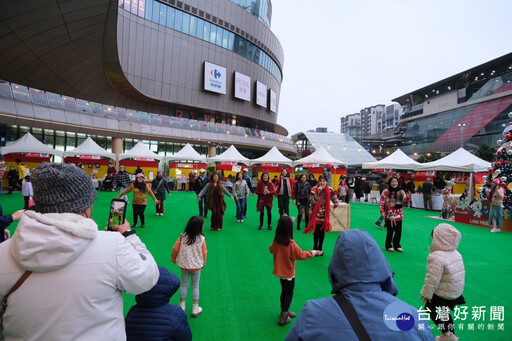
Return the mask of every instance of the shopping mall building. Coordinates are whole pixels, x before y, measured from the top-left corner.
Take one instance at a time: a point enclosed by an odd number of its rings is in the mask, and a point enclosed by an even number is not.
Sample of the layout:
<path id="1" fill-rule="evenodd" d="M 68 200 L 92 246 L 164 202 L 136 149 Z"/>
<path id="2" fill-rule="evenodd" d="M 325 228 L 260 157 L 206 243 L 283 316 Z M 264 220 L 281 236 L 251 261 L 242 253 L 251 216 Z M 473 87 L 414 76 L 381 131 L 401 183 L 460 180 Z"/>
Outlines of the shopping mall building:
<path id="1" fill-rule="evenodd" d="M 59 150 L 71 150 L 89 135 L 101 146 L 115 153 L 123 153 L 141 139 L 152 150 L 162 155 L 174 154 L 186 143 L 191 143 L 200 154 L 211 157 L 233 144 L 248 158 L 260 157 L 274 145 L 285 154 L 295 154 L 296 149 L 285 128 L 277 124 L 278 105 L 283 74 L 283 48 L 270 29 L 272 9 L 270 0 L 160 0 L 81 0 L 33 1 L 23 0 L 0 4 L 0 135 L 3 146 L 29 132 L 48 145 Z"/>
<path id="2" fill-rule="evenodd" d="M 495 147 L 497 140 L 502 139 L 502 132 L 511 120 L 508 115 L 512 110 L 512 52 L 500 57 L 396 98 L 392 100 L 399 103 L 404 109 L 399 126 L 395 131 L 400 131 L 403 141 L 398 147 L 411 156 L 429 151 L 451 152 L 461 147 L 470 150 L 476 149 L 484 143 Z M 370 144 L 376 142 L 369 138 L 364 141 Z M 374 150 L 379 145 L 371 145 Z"/>

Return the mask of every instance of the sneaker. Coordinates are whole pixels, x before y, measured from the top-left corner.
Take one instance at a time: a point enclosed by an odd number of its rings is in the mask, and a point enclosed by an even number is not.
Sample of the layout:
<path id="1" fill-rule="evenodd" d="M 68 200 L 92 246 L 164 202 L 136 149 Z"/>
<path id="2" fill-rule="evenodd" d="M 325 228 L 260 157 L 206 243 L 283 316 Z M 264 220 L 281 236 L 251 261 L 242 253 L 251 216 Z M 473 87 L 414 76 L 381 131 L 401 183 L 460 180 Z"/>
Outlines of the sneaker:
<path id="1" fill-rule="evenodd" d="M 137 224 L 134 224 L 130 227 L 132 228 L 136 228 L 137 226 Z"/>
<path id="2" fill-rule="evenodd" d="M 501 229 L 497 228 L 496 229 L 494 228 L 489 232 L 493 233 L 497 233 L 501 232 Z"/>
<path id="3" fill-rule="evenodd" d="M 260 225 L 258 228 L 258 230 L 262 230 L 262 226 Z"/>
<path id="4" fill-rule="evenodd" d="M 375 224 L 378 228 L 382 228 L 382 226 L 377 222 L 375 222 Z"/>
<path id="5" fill-rule="evenodd" d="M 244 223 L 244 220 L 242 219 L 238 222 L 243 223 Z"/>
<path id="6" fill-rule="evenodd" d="M 199 316 L 203 311 L 203 309 L 196 304 L 194 304 L 192 310 L 191 318 L 192 317 L 194 318 Z"/>
<path id="7" fill-rule="evenodd" d="M 302 229 L 299 227 L 295 228 L 300 231 Z"/>
<path id="8" fill-rule="evenodd" d="M 387 248 L 387 251 L 390 252 L 394 252 L 396 251 L 392 248 Z"/>
<path id="9" fill-rule="evenodd" d="M 237 223 L 240 223 L 242 221 L 238 219 L 237 218 Z"/>
<path id="10" fill-rule="evenodd" d="M 272 230 L 272 226 L 269 225 L 267 229 L 270 230 Z"/>
<path id="11" fill-rule="evenodd" d="M 145 224 L 143 224 L 142 223 L 141 228 L 145 228 Z"/>
<path id="12" fill-rule="evenodd" d="M 183 311 L 187 310 L 186 309 L 186 302 L 184 301 L 182 302 L 180 302 L 180 306 Z"/>
<path id="13" fill-rule="evenodd" d="M 404 252 L 404 250 L 400 247 L 395 249 L 397 250 L 396 251 L 400 252 Z"/>

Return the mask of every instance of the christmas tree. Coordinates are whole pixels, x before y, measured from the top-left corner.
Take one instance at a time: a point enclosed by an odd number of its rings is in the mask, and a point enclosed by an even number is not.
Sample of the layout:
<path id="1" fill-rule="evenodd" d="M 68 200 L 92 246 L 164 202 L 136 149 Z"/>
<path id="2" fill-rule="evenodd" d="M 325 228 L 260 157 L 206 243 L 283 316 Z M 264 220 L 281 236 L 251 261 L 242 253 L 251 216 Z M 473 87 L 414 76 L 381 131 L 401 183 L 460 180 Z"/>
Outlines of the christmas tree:
<path id="1" fill-rule="evenodd" d="M 503 139 L 497 140 L 498 149 L 496 153 L 496 161 L 491 164 L 488 175 L 483 178 L 485 185 L 483 188 L 490 188 L 492 183 L 495 182 L 500 186 L 504 187 L 505 193 L 503 203 L 505 211 L 506 210 L 512 209 L 512 120 L 503 131 Z M 481 190 L 481 194 L 484 198 L 486 197 L 485 190 Z M 509 118 L 512 118 L 512 112 L 508 114 Z"/>

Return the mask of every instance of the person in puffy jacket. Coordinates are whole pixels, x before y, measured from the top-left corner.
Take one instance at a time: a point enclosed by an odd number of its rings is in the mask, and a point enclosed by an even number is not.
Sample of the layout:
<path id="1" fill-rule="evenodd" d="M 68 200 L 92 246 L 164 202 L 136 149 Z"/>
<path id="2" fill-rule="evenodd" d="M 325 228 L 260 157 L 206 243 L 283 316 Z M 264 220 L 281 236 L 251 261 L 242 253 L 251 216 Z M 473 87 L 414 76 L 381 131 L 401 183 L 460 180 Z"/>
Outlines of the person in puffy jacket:
<path id="1" fill-rule="evenodd" d="M 178 277 L 165 268 L 160 266 L 158 267 L 160 275 L 157 283 L 152 289 L 135 297 L 136 305 L 132 306 L 125 318 L 126 328 L 127 341 L 187 341 L 192 340 L 192 333 L 185 313 L 179 306 L 170 304 L 169 301 L 176 292 L 180 286 L 180 281 Z"/>
<path id="2" fill-rule="evenodd" d="M 397 341 L 434 340 L 427 321 L 419 321 L 417 309 L 396 297 L 398 290 L 393 277 L 393 273 L 386 259 L 374 239 L 367 231 L 357 229 L 341 232 L 336 242 L 328 270 L 330 282 L 332 286 L 332 294 L 343 294 L 353 307 L 362 325 L 372 340 L 392 340 Z M 307 301 L 288 334 L 286 340 L 314 341 L 318 340 L 327 341 L 332 340 L 355 341 L 359 339 L 333 296 L 320 299 Z M 392 310 L 396 310 L 401 314 L 405 313 L 410 314 L 414 324 L 409 325 L 409 330 L 399 330 L 395 318 L 399 317 Z M 384 314 L 388 315 L 388 320 L 384 320 Z"/>
<path id="3" fill-rule="evenodd" d="M 3 315 L 3 337 L 7 340 L 72 340 L 76 341 L 101 340 L 122 340 L 126 339 L 123 311 L 123 291 L 136 295 L 147 291 L 155 285 L 158 279 L 158 267 L 147 248 L 130 228 L 129 222 L 113 226 L 114 231 L 98 231 L 98 226 L 92 218 L 92 206 L 98 195 L 89 175 L 73 165 L 54 163 L 43 163 L 32 171 L 34 210 L 25 211 L 12 238 L 0 244 L 0 297 L 4 297 L 21 277 L 28 272 L 28 277 L 8 299 L 8 305 Z"/>
<path id="4" fill-rule="evenodd" d="M 442 223 L 437 226 L 432 232 L 432 245 L 429 247 L 430 253 L 427 259 L 427 271 L 425 279 L 425 283 L 421 291 L 421 299 L 425 304 L 425 309 L 430 310 L 430 317 L 436 325 L 443 325 L 441 337 L 436 337 L 436 340 L 455 340 L 459 339 L 455 335 L 453 321 L 449 311 L 454 309 L 454 305 L 460 305 L 465 303 L 465 299 L 462 295 L 465 284 L 465 268 L 461 254 L 457 250 L 461 237 L 460 232 L 450 224 Z M 448 318 L 443 320 L 438 317 L 437 311 L 436 307 L 440 307 L 446 313 Z"/>

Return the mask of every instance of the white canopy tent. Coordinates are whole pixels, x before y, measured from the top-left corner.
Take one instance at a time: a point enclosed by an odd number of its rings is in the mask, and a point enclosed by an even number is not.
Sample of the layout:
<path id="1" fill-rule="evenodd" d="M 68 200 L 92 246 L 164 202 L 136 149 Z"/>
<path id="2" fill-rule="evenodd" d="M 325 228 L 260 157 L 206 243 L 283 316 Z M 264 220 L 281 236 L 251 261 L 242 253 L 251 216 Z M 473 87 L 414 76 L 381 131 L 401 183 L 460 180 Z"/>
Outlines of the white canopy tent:
<path id="1" fill-rule="evenodd" d="M 0 148 L 0 153 L 4 155 L 6 154 L 19 153 L 32 153 L 51 154 L 61 156 L 62 152 L 49 147 L 37 140 L 34 136 L 27 132 L 25 135 L 11 144 L 7 146 Z"/>
<path id="2" fill-rule="evenodd" d="M 416 171 L 443 171 L 464 172 L 468 172 L 472 173 L 477 172 L 487 172 L 489 167 L 491 166 L 491 163 L 479 158 L 462 148 L 459 149 L 444 157 L 435 161 L 426 163 L 418 164 L 415 168 Z"/>
<path id="3" fill-rule="evenodd" d="M 286 157 L 274 146 L 266 153 L 266 154 L 259 158 L 254 159 L 250 160 L 250 165 L 260 164 L 265 163 L 269 163 L 282 164 L 292 166 L 292 160 L 291 160 Z"/>
<path id="4" fill-rule="evenodd" d="M 114 160 L 116 159 L 116 155 L 102 148 L 89 137 L 82 142 L 77 148 L 63 152 L 63 156 L 64 158 L 69 156 L 82 155 L 103 156 Z"/>
<path id="5" fill-rule="evenodd" d="M 346 166 L 345 162 L 336 159 L 321 145 L 316 151 L 309 155 L 305 157 L 292 162 L 293 166 L 305 164 L 324 164 L 331 163 L 335 166 Z"/>
<path id="6" fill-rule="evenodd" d="M 381 160 L 374 162 L 363 163 L 362 166 L 363 169 L 392 169 L 413 170 L 421 164 L 412 159 L 399 149 L 397 149 L 394 153 Z"/>
<path id="7" fill-rule="evenodd" d="M 164 157 L 153 152 L 149 150 L 149 149 L 145 144 L 140 141 L 137 144 L 127 152 L 119 155 L 119 160 L 131 158 L 144 158 L 151 159 L 162 160 Z"/>
<path id="8" fill-rule="evenodd" d="M 250 159 L 247 158 L 240 154 L 238 150 L 232 145 L 226 150 L 226 151 L 218 155 L 211 158 L 208 158 L 208 163 L 215 162 L 233 162 L 242 163 L 246 165 L 250 165 Z"/>
<path id="9" fill-rule="evenodd" d="M 188 142 L 181 150 L 176 153 L 176 154 L 164 157 L 164 160 L 167 161 L 175 160 L 182 161 L 195 161 L 202 162 L 202 163 L 206 162 L 206 157 L 201 156 Z"/>

